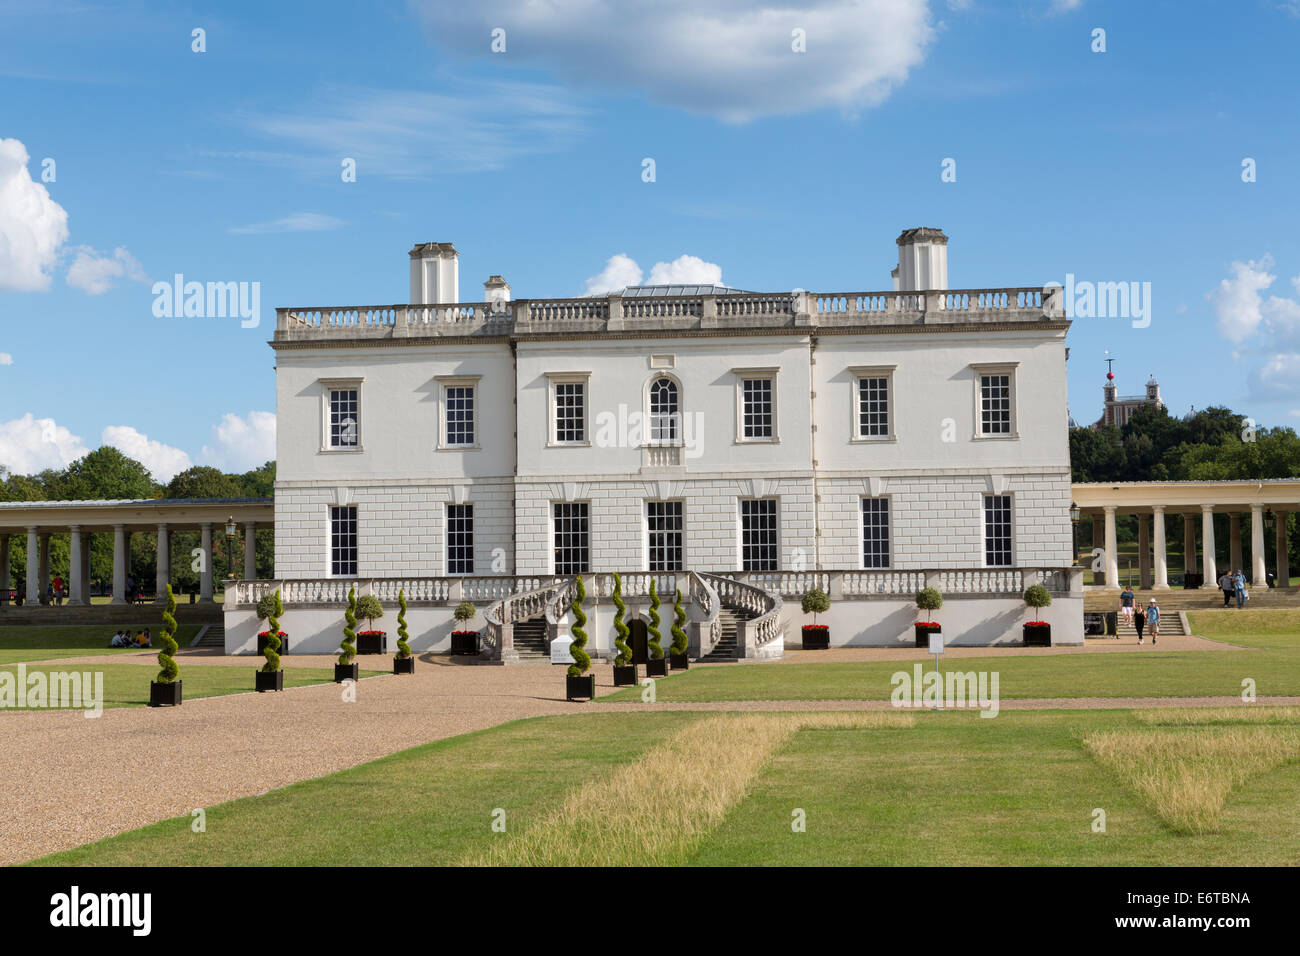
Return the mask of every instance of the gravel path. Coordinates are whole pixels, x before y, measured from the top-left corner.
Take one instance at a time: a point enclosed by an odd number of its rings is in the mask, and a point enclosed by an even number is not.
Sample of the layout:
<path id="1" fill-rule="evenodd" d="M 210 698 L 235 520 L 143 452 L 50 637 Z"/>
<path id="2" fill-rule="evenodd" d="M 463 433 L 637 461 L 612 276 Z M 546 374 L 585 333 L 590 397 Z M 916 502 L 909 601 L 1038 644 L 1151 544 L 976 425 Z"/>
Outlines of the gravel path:
<path id="1" fill-rule="evenodd" d="M 568 703 L 562 698 L 563 671 L 549 666 L 491 667 L 454 664 L 445 657 L 422 657 L 413 676 L 365 678 L 355 686 L 356 702 L 345 702 L 339 685 L 319 685 L 270 694 L 241 694 L 190 701 L 178 709 L 109 708 L 94 720 L 74 711 L 19 711 L 0 714 L 5 742 L 0 761 L 0 864 L 17 863 L 221 802 L 327 774 L 419 744 L 531 716 L 658 709 L 702 711 L 890 710 L 888 701 L 760 701 L 689 703 Z M 1002 710 L 1241 705 L 1238 698 L 1003 699 Z M 851 651 L 854 660 L 925 658 L 924 650 Z M 256 658 L 186 654 L 195 663 L 255 667 Z M 613 691 L 611 667 L 598 663 L 594 669 L 599 694 Z M 285 657 L 286 666 L 325 666 L 332 657 Z M 794 652 L 789 659 L 835 660 L 837 652 Z M 1263 704 L 1298 704 L 1300 698 L 1260 698 Z M 137 662 L 154 667 L 152 656 L 143 652 Z M 374 666 L 387 666 L 388 657 L 374 657 Z"/>

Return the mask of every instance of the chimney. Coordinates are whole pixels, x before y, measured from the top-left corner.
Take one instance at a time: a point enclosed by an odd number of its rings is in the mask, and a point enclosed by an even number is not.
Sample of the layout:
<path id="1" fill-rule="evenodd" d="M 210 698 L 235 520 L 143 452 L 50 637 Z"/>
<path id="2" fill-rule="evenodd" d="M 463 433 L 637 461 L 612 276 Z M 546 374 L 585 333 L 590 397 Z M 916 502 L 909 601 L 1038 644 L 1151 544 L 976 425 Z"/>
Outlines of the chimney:
<path id="1" fill-rule="evenodd" d="M 903 231 L 897 239 L 899 250 L 899 265 L 893 274 L 895 291 L 913 291 L 944 290 L 948 288 L 946 249 L 948 238 L 940 229 L 921 227 Z"/>
<path id="2" fill-rule="evenodd" d="M 458 280 L 458 254 L 451 243 L 429 242 L 415 245 L 410 252 L 410 304 L 426 305 L 455 303 L 459 301 Z"/>
<path id="3" fill-rule="evenodd" d="M 511 301 L 510 287 L 501 275 L 492 275 L 484 284 L 485 293 L 484 301 L 491 304 L 493 313 L 507 312 L 506 305 Z"/>

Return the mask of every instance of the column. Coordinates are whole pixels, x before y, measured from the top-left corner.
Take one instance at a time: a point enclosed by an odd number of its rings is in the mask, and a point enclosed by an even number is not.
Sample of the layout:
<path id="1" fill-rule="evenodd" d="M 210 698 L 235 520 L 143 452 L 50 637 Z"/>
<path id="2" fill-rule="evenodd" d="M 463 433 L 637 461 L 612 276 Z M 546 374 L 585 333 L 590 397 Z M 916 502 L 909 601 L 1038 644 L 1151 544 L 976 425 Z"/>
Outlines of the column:
<path id="1" fill-rule="evenodd" d="M 10 585 L 10 534 L 0 534 L 0 606 L 8 604 Z"/>
<path id="2" fill-rule="evenodd" d="M 1150 522 L 1147 515 L 1138 514 L 1138 541 L 1139 589 L 1145 590 L 1151 588 L 1151 563 Z"/>
<path id="3" fill-rule="evenodd" d="M 1275 537 L 1277 587 L 1286 588 L 1290 587 L 1289 546 L 1287 530 L 1288 512 L 1276 509 L 1276 539 Z M 7 547 L 0 541 L 0 561 L 4 561 Z M 6 580 L 3 568 L 0 565 L 0 584 Z"/>
<path id="4" fill-rule="evenodd" d="M 81 565 L 78 571 L 81 582 L 82 591 L 87 605 L 91 605 L 90 570 L 90 546 L 91 538 L 89 532 L 81 532 Z"/>
<path id="5" fill-rule="evenodd" d="M 1092 519 L 1092 549 L 1104 548 L 1104 533 L 1102 516 L 1093 514 Z M 1102 569 L 1094 573 L 1094 585 L 1106 584 L 1105 569 L 1105 559 L 1103 554 Z"/>
<path id="6" fill-rule="evenodd" d="M 1119 578 L 1118 571 L 1117 537 L 1115 524 L 1116 516 L 1116 506 L 1104 506 L 1104 517 L 1105 529 L 1104 533 L 1105 549 L 1106 586 L 1111 588 L 1118 587 Z"/>
<path id="7" fill-rule="evenodd" d="M 1235 512 L 1230 515 L 1229 546 L 1229 558 L 1230 570 L 1234 572 L 1239 569 L 1244 571 L 1241 534 L 1241 515 Z"/>
<path id="8" fill-rule="evenodd" d="M 157 545 L 156 578 L 155 588 L 156 592 L 155 604 L 166 605 L 166 592 L 169 581 L 170 563 L 170 552 L 169 529 L 167 523 L 158 523 L 157 528 Z"/>
<path id="9" fill-rule="evenodd" d="M 44 603 L 51 600 L 47 594 L 50 581 L 49 564 L 49 551 L 50 537 L 49 533 L 42 533 L 39 537 L 39 559 L 38 563 L 39 579 L 39 602 Z"/>
<path id="10" fill-rule="evenodd" d="M 1263 507 L 1263 504 L 1252 504 L 1251 509 L 1252 533 L 1252 564 L 1253 570 L 1252 581 L 1254 588 L 1267 588 Z"/>
<path id="11" fill-rule="evenodd" d="M 68 577 L 68 586 L 69 590 L 68 601 L 68 606 L 82 606 L 87 603 L 81 578 L 83 541 L 79 525 L 72 525 L 70 529 L 70 555 Z"/>
<path id="12" fill-rule="evenodd" d="M 202 523 L 201 528 L 202 566 L 200 578 L 200 601 L 212 602 L 214 593 L 213 586 L 212 537 L 212 523 Z"/>
<path id="13" fill-rule="evenodd" d="M 1166 534 L 1165 523 L 1165 510 L 1163 505 L 1154 505 L 1153 510 L 1154 548 L 1154 577 L 1153 588 L 1157 590 L 1169 590 L 1168 575 Z"/>
<path id="14" fill-rule="evenodd" d="M 113 563 L 112 604 L 118 605 L 127 603 L 126 591 L 127 577 L 127 558 L 125 525 L 114 525 L 114 559 Z"/>
<path id="15" fill-rule="evenodd" d="M 1202 570 L 1203 578 L 1202 589 L 1218 589 L 1215 550 L 1216 550 L 1213 525 L 1214 505 L 1202 505 L 1201 506 L 1202 514 Z"/>
<path id="16" fill-rule="evenodd" d="M 27 531 L 26 568 L 26 592 L 25 601 L 27 606 L 37 606 L 40 602 L 39 579 L 39 543 L 37 527 L 28 527 Z"/>
<path id="17" fill-rule="evenodd" d="M 249 522 L 245 524 L 244 562 L 244 580 L 255 580 L 257 575 L 256 568 L 256 522 Z"/>

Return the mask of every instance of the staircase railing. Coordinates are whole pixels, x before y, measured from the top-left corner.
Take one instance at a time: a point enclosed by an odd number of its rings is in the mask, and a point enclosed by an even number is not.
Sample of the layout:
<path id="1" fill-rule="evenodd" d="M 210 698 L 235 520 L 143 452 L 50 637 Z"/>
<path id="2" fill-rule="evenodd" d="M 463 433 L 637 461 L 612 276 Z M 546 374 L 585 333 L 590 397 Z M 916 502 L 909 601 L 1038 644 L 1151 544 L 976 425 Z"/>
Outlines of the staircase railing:
<path id="1" fill-rule="evenodd" d="M 782 601 L 780 594 L 752 584 L 721 575 L 701 573 L 701 578 L 711 584 L 719 596 L 721 603 L 747 611 L 755 615 L 751 620 L 737 622 L 737 656 L 742 658 L 768 656 L 763 650 L 784 637 L 784 629 L 781 623 Z"/>
<path id="2" fill-rule="evenodd" d="M 556 599 L 556 595 L 567 586 L 577 588 L 573 578 L 554 578 L 550 584 L 512 594 L 491 605 L 483 614 L 486 626 L 482 635 L 480 657 L 488 660 L 511 661 L 518 657 L 514 647 L 513 627 L 516 622 L 545 614 L 550 620 L 549 609 Z"/>
<path id="3" fill-rule="evenodd" d="M 693 622 L 690 633 L 688 653 L 698 659 L 712 652 L 722 637 L 721 611 L 722 604 L 717 592 L 701 574 L 691 571 L 689 575 L 688 582 L 689 598 L 701 608 L 705 616 L 703 621 Z"/>

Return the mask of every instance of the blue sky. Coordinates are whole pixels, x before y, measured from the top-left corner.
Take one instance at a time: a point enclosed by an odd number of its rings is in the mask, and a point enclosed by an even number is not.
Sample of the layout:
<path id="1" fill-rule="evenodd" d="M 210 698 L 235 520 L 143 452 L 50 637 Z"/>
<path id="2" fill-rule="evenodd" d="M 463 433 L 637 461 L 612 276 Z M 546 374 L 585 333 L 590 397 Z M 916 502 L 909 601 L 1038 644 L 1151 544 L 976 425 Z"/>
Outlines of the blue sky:
<path id="1" fill-rule="evenodd" d="M 220 5 L 0 1 L 0 462 L 19 472 L 59 466 L 106 441 L 143 460 L 162 478 L 193 462 L 242 471 L 273 455 L 274 307 L 405 302 L 408 251 L 415 241 L 453 241 L 460 252 L 461 299 L 479 300 L 488 274 L 504 274 L 516 297 L 580 295 L 594 278 L 626 276 L 629 258 L 646 278 L 665 274 L 761 290 L 886 290 L 901 228 L 929 224 L 948 232 L 950 287 L 1040 286 L 1056 280 L 1151 283 L 1151 324 L 1080 316 L 1069 334 L 1071 413 L 1082 422 L 1098 417 L 1107 348 L 1125 395 L 1155 375 L 1172 410 L 1224 403 L 1266 425 L 1300 424 L 1299 126 L 1295 114 L 1300 7 L 1295 0 L 1241 0 L 1235 3 L 1074 0 L 836 0 L 775 6 L 726 0 L 556 3 L 486 0 L 475 3 L 224 3 Z M 261 326 L 245 329 L 237 318 L 156 318 L 151 284 L 179 273 L 188 280 L 260 283 Z M 356 182 L 343 182 L 342 159 L 356 159 Z M 956 181 L 941 181 L 943 160 L 955 159 Z M 655 182 L 642 181 L 644 158 L 655 160 Z M 493 29 L 504 29 L 505 52 L 493 53 Z M 1242 182 L 1244 159 L 1254 159 L 1255 182 Z M 804 30 L 806 52 L 793 51 L 793 30 Z M 203 29 L 206 51 L 194 52 L 193 30 Z M 1105 52 L 1094 52 L 1096 29 L 1105 30 Z"/>

